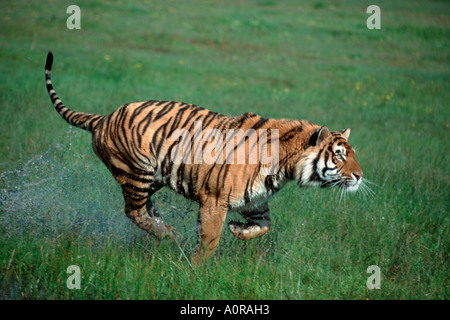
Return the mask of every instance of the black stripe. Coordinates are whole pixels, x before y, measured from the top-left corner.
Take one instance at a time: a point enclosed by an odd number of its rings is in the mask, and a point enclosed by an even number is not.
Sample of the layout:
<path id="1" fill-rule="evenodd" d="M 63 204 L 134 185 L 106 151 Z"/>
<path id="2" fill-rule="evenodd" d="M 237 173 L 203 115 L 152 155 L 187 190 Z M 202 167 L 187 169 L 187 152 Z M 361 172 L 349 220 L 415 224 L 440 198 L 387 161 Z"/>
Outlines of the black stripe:
<path id="1" fill-rule="evenodd" d="M 188 184 L 188 195 L 190 199 L 197 200 L 197 199 L 196 195 L 195 197 L 196 191 L 194 188 L 195 183 L 194 182 L 194 178 L 198 177 L 198 170 L 199 166 L 191 166 L 190 168 Z M 194 168 L 197 168 L 196 173 L 194 176 Z"/>
<path id="2" fill-rule="evenodd" d="M 118 111 L 113 129 L 115 133 L 115 139 L 112 140 L 115 145 L 120 144 L 119 150 L 122 150 L 121 154 L 122 158 L 121 160 L 127 163 L 130 168 L 135 166 L 131 163 L 133 158 L 129 152 L 130 150 L 128 142 L 126 140 L 126 136 L 127 132 L 124 126 L 124 120 L 127 115 L 127 111 L 125 107 L 121 107 Z M 127 159 L 123 158 L 127 156 Z"/>
<path id="3" fill-rule="evenodd" d="M 175 102 L 170 102 L 160 110 L 157 114 L 154 119 L 154 121 L 156 121 L 162 117 L 167 114 L 171 111 L 175 104 Z"/>
<path id="4" fill-rule="evenodd" d="M 268 191 L 273 192 L 275 188 L 274 187 L 274 176 L 270 175 L 268 175 L 264 181 L 265 186 Z"/>
<path id="5" fill-rule="evenodd" d="M 61 107 L 59 111 L 58 109 L 58 111 L 60 114 L 64 119 L 68 119 L 73 116 L 74 112 L 71 110 L 67 108 L 65 108 L 67 109 L 61 112 L 61 108 L 62 109 Z M 73 113 L 69 115 L 66 114 L 69 113 Z"/>
<path id="6" fill-rule="evenodd" d="M 122 185 L 123 189 L 124 187 L 134 190 L 132 191 L 137 191 L 143 193 L 148 193 L 148 188 L 141 188 L 129 183 L 126 183 Z"/>
<path id="7" fill-rule="evenodd" d="M 302 127 L 297 127 L 288 131 L 282 135 L 279 139 L 281 142 L 285 142 L 291 139 L 297 135 L 295 134 L 297 134 L 302 131 Z"/>
<path id="8" fill-rule="evenodd" d="M 318 154 L 318 155 L 314 160 L 312 164 L 313 166 L 313 168 L 311 176 L 309 177 L 309 181 L 322 181 L 322 180 L 318 174 L 317 171 L 317 166 L 319 159 L 320 161 L 321 156 L 324 151 L 324 149 L 322 149 Z"/>
<path id="9" fill-rule="evenodd" d="M 114 167 L 113 166 L 114 174 L 113 172 L 114 177 L 120 176 L 122 175 L 131 180 L 143 183 L 145 183 L 149 184 L 153 183 L 153 178 L 151 175 L 151 179 L 147 179 L 142 177 L 139 177 L 129 172 L 124 171 L 121 169 Z"/>
<path id="10" fill-rule="evenodd" d="M 125 197 L 137 202 L 145 201 L 144 204 L 145 204 L 148 197 L 146 196 L 139 196 L 131 192 L 130 192 L 123 190 L 123 194 Z"/>
<path id="11" fill-rule="evenodd" d="M 187 124 L 191 119 L 195 117 L 200 110 L 196 108 L 194 109 L 192 109 L 190 113 L 187 117 L 187 118 L 184 123 L 179 127 L 181 128 L 185 128 Z"/>
<path id="12" fill-rule="evenodd" d="M 157 102 L 156 105 L 156 106 L 160 106 L 168 102 L 168 101 L 161 100 Z"/>
<path id="13" fill-rule="evenodd" d="M 117 136 L 119 140 L 124 146 L 126 151 L 130 158 L 131 162 L 140 162 L 144 162 L 146 159 L 145 155 L 140 152 L 136 147 L 135 142 L 136 139 L 134 139 L 135 135 L 136 128 L 134 126 L 131 131 L 132 134 L 131 139 L 127 139 L 128 134 L 130 130 L 128 130 L 125 126 L 125 120 L 127 114 L 128 116 L 128 112 L 124 113 L 124 119 L 121 123 L 119 129 L 122 135 Z M 124 110 L 128 104 L 123 106 Z"/>
<path id="14" fill-rule="evenodd" d="M 129 124 L 129 129 L 134 124 L 135 118 L 139 116 L 142 112 L 146 110 L 147 108 L 148 107 L 156 101 L 152 100 L 148 100 L 150 101 L 143 102 L 139 107 L 135 108 L 135 109 L 130 117 Z"/>
<path id="15" fill-rule="evenodd" d="M 185 196 L 186 196 L 183 185 L 184 177 L 184 172 L 185 164 L 183 163 L 181 163 L 178 168 L 177 171 L 177 183 L 176 181 L 177 190 L 180 194 L 181 193 Z M 187 190 L 188 192 L 190 191 L 188 190 Z"/>
<path id="16" fill-rule="evenodd" d="M 230 199 L 232 192 L 233 188 L 232 190 L 232 187 L 230 187 L 230 191 L 227 197 L 227 201 L 228 209 L 231 209 L 230 204 Z"/>
<path id="17" fill-rule="evenodd" d="M 144 207 L 145 205 L 146 207 L 146 202 L 142 203 L 144 204 L 127 204 L 127 208 L 129 208 L 131 210 L 138 210 Z M 125 195 L 123 196 L 128 197 L 130 196 L 126 196 Z"/>
<path id="18" fill-rule="evenodd" d="M 266 124 L 269 120 L 268 118 L 261 117 L 258 121 L 252 128 L 256 130 L 257 129 L 261 127 Z"/>
<path id="19" fill-rule="evenodd" d="M 53 55 L 51 51 L 49 51 L 46 59 L 45 70 L 51 71 L 52 66 L 53 62 Z"/>
<path id="20" fill-rule="evenodd" d="M 250 201 L 249 194 L 248 187 L 249 189 L 250 179 L 248 179 L 246 185 L 244 195 L 244 199 L 245 203 L 251 202 Z"/>
<path id="21" fill-rule="evenodd" d="M 104 117 L 100 115 L 98 115 L 93 117 L 90 120 L 89 125 L 88 123 L 89 128 L 88 128 L 91 132 L 93 129 L 95 121 L 96 122 L 100 119 Z"/>
<path id="22" fill-rule="evenodd" d="M 171 136 L 176 129 L 178 129 L 178 126 L 181 121 L 184 114 L 183 110 L 179 109 L 177 113 L 171 126 L 168 133 L 168 136 Z"/>
<path id="23" fill-rule="evenodd" d="M 217 115 L 219 115 L 218 113 L 210 111 L 204 118 L 203 121 L 203 127 L 206 128 L 215 120 Z"/>
<path id="24" fill-rule="evenodd" d="M 244 215 L 245 215 L 248 222 L 246 225 L 248 227 L 252 225 L 256 225 L 260 226 L 260 223 L 257 222 L 270 221 L 270 213 L 268 209 L 264 211 L 262 212 L 245 212 Z"/>
<path id="25" fill-rule="evenodd" d="M 165 136 L 166 130 L 166 126 L 162 125 L 164 126 L 160 126 L 155 132 L 152 138 L 152 143 L 155 148 L 156 156 L 158 156 L 160 152 L 162 146 L 165 141 L 166 137 Z M 159 135 L 161 130 L 163 131 L 160 138 L 157 136 Z M 157 141 L 158 139 L 158 143 Z"/>
<path id="26" fill-rule="evenodd" d="M 153 120 L 153 115 L 154 109 L 147 114 L 145 118 L 146 119 L 145 123 L 143 120 L 139 122 L 138 127 L 138 131 L 142 133 L 140 134 L 144 134 L 147 131 L 148 127 L 152 124 Z M 143 125 L 144 125 L 143 129 L 141 131 L 140 127 Z"/>
<path id="27" fill-rule="evenodd" d="M 142 152 L 141 151 L 140 145 L 136 147 L 136 140 L 138 141 L 142 140 L 140 137 L 140 135 L 136 133 L 136 129 L 134 126 L 131 130 L 131 139 L 128 139 L 128 144 L 129 150 L 132 154 L 134 156 L 135 160 L 138 160 L 141 164 L 145 164 L 148 160 L 147 155 Z"/>

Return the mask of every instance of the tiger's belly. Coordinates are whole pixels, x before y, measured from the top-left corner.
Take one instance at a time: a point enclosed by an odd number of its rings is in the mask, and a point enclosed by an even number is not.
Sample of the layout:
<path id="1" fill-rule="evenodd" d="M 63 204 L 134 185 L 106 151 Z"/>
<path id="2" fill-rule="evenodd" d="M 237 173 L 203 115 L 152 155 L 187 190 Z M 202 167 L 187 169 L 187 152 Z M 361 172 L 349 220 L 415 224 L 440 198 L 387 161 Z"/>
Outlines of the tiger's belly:
<path id="1" fill-rule="evenodd" d="M 207 199 L 215 198 L 223 205 L 228 207 L 229 210 L 236 211 L 251 211 L 251 209 L 256 208 L 267 202 L 271 196 L 283 187 L 287 181 L 279 176 L 267 176 L 258 174 L 259 167 L 255 165 L 225 164 L 220 165 L 194 164 L 177 164 L 162 161 L 158 164 L 158 168 L 155 173 L 155 182 L 168 187 L 174 191 L 194 201 L 201 203 Z"/>

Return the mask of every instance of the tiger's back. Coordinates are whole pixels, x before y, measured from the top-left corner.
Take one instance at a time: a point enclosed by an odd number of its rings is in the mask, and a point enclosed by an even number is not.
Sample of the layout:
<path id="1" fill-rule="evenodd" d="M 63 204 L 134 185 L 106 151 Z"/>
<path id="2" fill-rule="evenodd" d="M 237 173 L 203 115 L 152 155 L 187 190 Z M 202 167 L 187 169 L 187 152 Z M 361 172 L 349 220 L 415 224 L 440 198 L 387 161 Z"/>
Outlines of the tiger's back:
<path id="1" fill-rule="evenodd" d="M 289 181 L 294 180 L 300 186 L 334 186 L 356 190 L 361 182 L 362 172 L 354 157 L 354 151 L 347 141 L 350 129 L 330 132 L 327 127 L 318 125 L 305 120 L 278 120 L 265 118 L 253 113 L 248 113 L 235 117 L 230 117 L 190 104 L 179 102 L 150 100 L 125 104 L 108 116 L 103 116 L 73 111 L 65 106 L 57 96 L 51 81 L 51 69 L 53 57 L 49 52 L 46 65 L 46 80 L 48 92 L 56 110 L 67 122 L 92 132 L 92 142 L 94 151 L 105 164 L 121 186 L 125 202 L 125 214 L 140 228 L 160 238 L 167 236 L 172 237 L 176 235 L 172 227 L 165 224 L 152 203 L 151 196 L 161 188 L 165 186 L 199 203 L 198 233 L 199 243 L 193 262 L 198 262 L 216 250 L 227 212 L 233 210 L 241 213 L 246 222 L 229 222 L 229 230 L 240 239 L 250 239 L 262 235 L 268 231 L 271 223 L 269 214 L 268 199 Z"/>
<path id="2" fill-rule="evenodd" d="M 299 131 L 300 126 L 306 132 L 319 126 L 307 122 L 267 119 L 250 112 L 237 117 L 228 117 L 191 104 L 168 101 L 156 101 L 152 100 L 126 104 L 104 119 L 93 132 L 93 145 L 96 153 L 108 167 L 121 185 L 126 180 L 137 189 L 142 189 L 147 181 L 151 181 L 155 184 L 169 187 L 175 191 L 197 202 L 204 193 L 218 198 L 226 196 L 227 200 L 225 204 L 231 209 L 235 210 L 249 202 L 251 196 L 257 193 L 254 189 L 260 190 L 265 189 L 261 196 L 268 197 L 280 188 L 274 182 L 274 175 L 257 174 L 261 167 L 261 163 L 238 163 L 236 146 L 245 137 L 247 161 L 250 147 L 249 136 L 242 137 L 234 136 L 234 142 L 226 141 L 227 133 L 239 130 L 245 133 L 252 129 L 258 139 L 260 132 L 270 132 L 270 128 L 279 128 L 285 140 L 293 137 L 293 132 Z M 221 132 L 225 142 L 232 143 L 234 149 L 215 148 L 223 152 L 222 160 L 206 164 L 201 153 L 199 162 L 195 162 L 196 152 L 195 136 L 198 130 L 202 133 L 212 129 Z M 178 163 L 173 151 L 181 142 L 172 138 L 174 133 L 184 127 L 191 141 L 189 144 L 191 153 L 188 161 Z M 203 134 L 198 144 L 200 152 L 216 142 L 206 140 Z M 285 156 L 285 150 L 281 150 L 281 157 Z M 235 157 L 230 161 L 226 161 L 231 155 Z M 286 162 L 292 158 L 284 157 Z M 137 179 L 132 179 L 132 174 Z"/>

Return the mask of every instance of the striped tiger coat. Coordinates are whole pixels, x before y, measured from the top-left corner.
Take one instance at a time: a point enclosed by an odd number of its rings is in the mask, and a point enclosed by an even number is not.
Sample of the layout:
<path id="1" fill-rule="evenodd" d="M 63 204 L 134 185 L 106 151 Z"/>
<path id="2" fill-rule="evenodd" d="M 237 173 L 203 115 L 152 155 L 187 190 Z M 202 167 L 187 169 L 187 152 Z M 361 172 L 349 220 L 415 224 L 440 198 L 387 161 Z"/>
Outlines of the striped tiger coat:
<path id="1" fill-rule="evenodd" d="M 191 104 L 167 101 L 144 101 L 125 104 L 108 116 L 73 111 L 65 106 L 58 97 L 51 83 L 51 69 L 54 57 L 49 51 L 45 68 L 46 86 L 52 102 L 57 112 L 70 124 L 91 132 L 93 149 L 121 186 L 125 202 L 125 213 L 137 226 L 159 238 L 176 236 L 176 231 L 172 227 L 165 224 L 152 203 L 151 196 L 162 187 L 166 186 L 199 203 L 198 226 L 198 245 L 193 260 L 195 264 L 210 256 L 217 248 L 227 213 L 231 210 L 239 212 L 245 219 L 246 223 L 231 221 L 228 226 L 233 235 L 240 239 L 251 239 L 265 234 L 271 226 L 268 199 L 289 181 L 294 180 L 300 187 L 315 186 L 325 187 L 336 186 L 354 192 L 362 181 L 362 171 L 354 157 L 354 151 L 347 141 L 351 130 L 331 131 L 325 126 L 320 126 L 306 120 L 278 120 L 265 118 L 253 113 L 248 113 L 235 117 L 228 117 Z M 250 161 L 250 154 L 263 148 L 272 158 L 272 164 L 263 163 L 261 153 Z M 203 151 L 207 149 L 215 161 L 203 161 L 202 154 L 193 149 L 197 146 Z M 227 137 L 226 133 L 234 130 L 251 134 Z M 202 136 L 196 144 L 196 130 L 209 133 L 209 137 Z M 238 146 L 244 147 L 244 156 L 238 159 Z M 185 135 L 173 136 L 183 128 Z M 263 142 L 260 133 L 266 134 Z M 221 134 L 227 138 L 221 140 Z"/>

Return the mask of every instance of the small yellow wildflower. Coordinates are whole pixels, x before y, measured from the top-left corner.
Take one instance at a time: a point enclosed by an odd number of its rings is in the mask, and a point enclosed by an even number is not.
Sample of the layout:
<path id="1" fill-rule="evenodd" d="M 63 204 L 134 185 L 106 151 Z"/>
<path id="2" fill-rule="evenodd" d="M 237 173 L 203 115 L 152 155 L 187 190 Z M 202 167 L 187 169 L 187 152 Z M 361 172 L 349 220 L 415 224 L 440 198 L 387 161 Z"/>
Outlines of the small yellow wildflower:
<path id="1" fill-rule="evenodd" d="M 392 92 L 385 95 L 386 102 L 387 101 L 391 100 L 394 95 L 394 93 Z"/>

